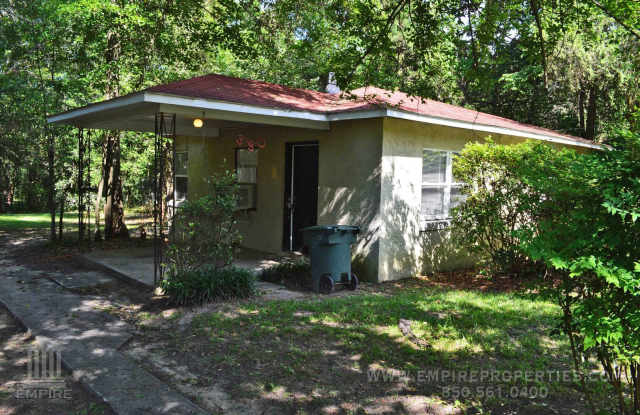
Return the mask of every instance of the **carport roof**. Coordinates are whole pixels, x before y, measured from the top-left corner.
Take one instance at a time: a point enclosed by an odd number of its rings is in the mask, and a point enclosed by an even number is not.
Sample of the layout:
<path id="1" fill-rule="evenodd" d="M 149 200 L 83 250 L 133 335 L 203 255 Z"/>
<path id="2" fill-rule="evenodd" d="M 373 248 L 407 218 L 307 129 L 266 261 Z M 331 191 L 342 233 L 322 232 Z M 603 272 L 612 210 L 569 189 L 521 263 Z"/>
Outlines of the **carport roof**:
<path id="1" fill-rule="evenodd" d="M 48 122 L 71 124 L 81 127 L 152 131 L 154 112 L 173 112 L 182 117 L 183 121 L 178 123 L 179 133 L 192 133 L 189 118 L 201 117 L 207 119 L 205 126 L 215 130 L 227 123 L 245 122 L 322 129 L 329 129 L 330 122 L 348 119 L 388 117 L 408 119 L 421 122 L 467 129 L 488 133 L 511 135 L 584 147 L 601 148 L 597 143 L 578 137 L 453 105 L 419 97 L 413 97 L 398 91 L 390 91 L 371 86 L 340 94 L 331 94 L 307 89 L 293 88 L 266 82 L 211 74 L 155 86 L 133 94 L 92 104 L 49 117 Z"/>

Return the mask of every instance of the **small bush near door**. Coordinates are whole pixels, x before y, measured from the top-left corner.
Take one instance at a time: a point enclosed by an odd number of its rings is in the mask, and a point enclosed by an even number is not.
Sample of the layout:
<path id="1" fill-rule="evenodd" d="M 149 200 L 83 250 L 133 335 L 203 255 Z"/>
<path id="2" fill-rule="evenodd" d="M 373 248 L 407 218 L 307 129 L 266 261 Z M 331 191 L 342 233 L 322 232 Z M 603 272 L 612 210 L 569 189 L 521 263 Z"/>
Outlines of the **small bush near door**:
<path id="1" fill-rule="evenodd" d="M 241 236 L 236 226 L 236 219 L 235 215 L 238 198 L 238 188 L 235 174 L 229 171 L 210 177 L 209 183 L 210 187 L 209 194 L 195 200 L 187 200 L 180 205 L 172 219 L 172 231 L 170 235 L 171 243 L 166 253 L 166 266 L 169 274 L 184 274 L 198 269 L 206 265 L 222 268 L 229 266 L 235 259 L 241 240 Z"/>
<path id="2" fill-rule="evenodd" d="M 219 299 L 242 298 L 255 295 L 255 277 L 251 272 L 231 266 L 236 256 L 241 238 L 236 226 L 235 212 L 237 207 L 238 191 L 235 174 L 229 171 L 223 173 L 213 176 L 209 179 L 210 189 L 209 194 L 198 199 L 185 201 L 176 212 L 172 219 L 172 231 L 170 235 L 170 244 L 166 253 L 166 275 L 161 285 L 165 292 L 174 303 L 182 305 L 191 304 L 199 304 Z"/>
<path id="3" fill-rule="evenodd" d="M 175 304 L 182 305 L 207 303 L 216 300 L 223 300 L 235 298 L 246 298 L 256 294 L 255 277 L 251 271 L 235 267 L 218 268 L 211 266 L 204 266 L 198 269 L 179 273 L 169 274 L 162 283 L 162 288 Z"/>

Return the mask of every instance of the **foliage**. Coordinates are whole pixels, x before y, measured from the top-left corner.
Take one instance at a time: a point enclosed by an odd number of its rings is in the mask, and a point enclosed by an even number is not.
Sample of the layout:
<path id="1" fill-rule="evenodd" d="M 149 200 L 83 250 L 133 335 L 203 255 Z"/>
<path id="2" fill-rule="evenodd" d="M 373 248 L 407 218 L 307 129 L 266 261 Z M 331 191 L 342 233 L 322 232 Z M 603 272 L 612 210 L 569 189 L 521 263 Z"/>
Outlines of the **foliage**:
<path id="1" fill-rule="evenodd" d="M 637 82 L 637 73 L 634 69 L 638 64 L 637 52 L 640 40 L 629 38 L 613 20 L 596 16 L 586 18 L 583 26 L 570 26 L 559 40 L 554 57 L 550 62 L 549 69 L 554 83 L 550 91 L 556 104 L 552 112 L 556 114 L 559 124 L 566 130 L 576 135 L 588 138 L 596 138 L 596 132 L 607 133 L 617 128 L 631 127 L 635 124 L 630 117 L 635 110 L 633 102 L 637 102 L 640 96 L 640 88 Z"/>
<path id="2" fill-rule="evenodd" d="M 640 66 L 639 4 L 631 0 L 592 0 L 584 2 L 540 0 L 491 2 L 440 0 L 426 2 L 367 0 L 363 1 L 301 0 L 198 0 L 172 1 L 52 0 L 44 2 L 21 0 L 0 0 L 0 48 L 5 52 L 0 63 L 0 132 L 0 211 L 17 202 L 37 212 L 63 198 L 47 189 L 61 191 L 66 187 L 56 182 L 68 179 L 75 158 L 74 129 L 46 125 L 45 116 L 102 99 L 135 91 L 153 84 L 213 72 L 277 82 L 292 86 L 323 89 L 329 71 L 335 72 L 340 86 L 345 90 L 370 84 L 407 92 L 575 134 L 598 137 L 615 126 L 638 131 L 638 118 L 631 116 L 640 105 L 637 80 Z M 123 201 L 130 206 L 150 200 L 150 154 L 147 135 L 123 133 L 120 149 Z M 97 133 L 93 139 L 92 188 L 96 188 L 103 172 L 98 161 L 104 157 L 101 144 L 112 135 Z M 65 199 L 74 201 L 72 189 Z"/>
<path id="3" fill-rule="evenodd" d="M 249 270 L 231 266 L 223 268 L 211 266 L 204 266 L 197 269 L 170 274 L 162 281 L 161 286 L 174 303 L 180 305 L 201 304 L 217 300 L 224 300 L 236 298 L 246 298 L 256 294 L 255 275 Z"/>
<path id="4" fill-rule="evenodd" d="M 554 151 L 544 144 L 532 142 L 509 146 L 499 145 L 490 140 L 485 144 L 469 143 L 456 158 L 454 164 L 454 174 L 457 179 L 465 184 L 462 189 L 465 199 L 463 205 L 455 209 L 452 215 L 452 236 L 455 244 L 466 247 L 494 272 L 518 274 L 530 270 L 532 264 L 528 256 L 521 252 L 520 247 L 522 242 L 518 230 L 524 226 L 532 228 L 537 225 L 538 205 L 542 195 L 530 188 L 521 178 L 520 169 L 526 168 L 533 169 L 569 154 L 566 150 Z M 535 154 L 541 159 L 533 161 L 531 154 Z"/>
<path id="5" fill-rule="evenodd" d="M 279 284 L 283 283 L 288 287 L 307 288 L 311 287 L 311 270 L 309 262 L 303 259 L 296 260 L 283 262 L 263 269 L 259 278 L 265 281 Z"/>
<path id="6" fill-rule="evenodd" d="M 582 360 L 593 356 L 599 360 L 616 392 L 620 413 L 636 414 L 640 409 L 640 298 L 640 213 L 640 134 L 620 133 L 611 142 L 612 150 L 578 157 L 574 162 L 560 169 L 553 165 L 545 174 L 558 178 L 552 186 L 541 173 L 525 177 L 529 185 L 547 196 L 542 206 L 546 213 L 538 224 L 539 230 L 536 234 L 530 229 L 522 230 L 525 236 L 522 250 L 533 258 L 544 261 L 551 275 L 559 276 L 562 283 L 551 291 L 564 311 L 562 328 L 569 336 L 573 347 L 576 366 L 580 367 Z M 626 405 L 625 394 L 630 393 L 633 403 Z M 627 380 L 631 387 L 627 389 Z"/>
<path id="7" fill-rule="evenodd" d="M 178 209 L 172 219 L 172 231 L 174 236 L 166 253 L 169 274 L 186 274 L 207 264 L 216 268 L 226 267 L 232 263 L 237 252 L 241 238 L 236 226 L 235 212 L 237 207 L 238 193 L 237 181 L 234 173 L 226 170 L 211 177 L 209 182 L 211 189 L 209 194 L 198 199 L 185 201 Z"/>
<path id="8" fill-rule="evenodd" d="M 54 0 L 43 2 L 24 0 L 0 0 L 0 47 L 4 52 L 0 67 L 0 105 L 3 115 L 0 125 L 0 198 L 0 211 L 17 199 L 22 199 L 31 210 L 54 209 L 57 201 L 74 199 L 65 195 L 69 189 L 59 182 L 70 178 L 75 166 L 64 160 L 74 160 L 75 129 L 46 125 L 46 116 L 102 99 L 115 97 L 153 84 L 191 75 L 202 68 L 209 45 L 242 48 L 247 35 L 238 34 L 239 26 L 226 23 L 237 19 L 243 8 L 235 1 L 210 2 L 205 0 L 169 1 Z M 119 134 L 95 134 L 93 149 L 93 188 L 97 185 L 103 175 L 109 180 L 99 198 L 106 197 L 106 204 L 114 205 L 104 210 L 122 219 L 121 206 L 122 199 L 134 205 L 149 199 L 148 185 L 149 146 L 144 146 L 145 136 L 137 134 L 127 134 L 127 145 L 119 147 Z M 123 187 L 119 174 L 122 167 L 126 182 Z M 101 152 L 104 140 L 111 144 Z M 129 194 L 122 196 L 121 186 Z M 142 146 L 148 151 L 137 151 Z M 100 158 L 105 169 L 101 169 Z"/>
<path id="9" fill-rule="evenodd" d="M 558 327 L 569 337 L 574 364 L 589 398 L 584 365 L 593 356 L 600 362 L 615 393 L 620 413 L 636 413 L 639 409 L 640 371 L 640 239 L 640 135 L 623 131 L 610 142 L 611 150 L 582 154 L 567 150 L 560 150 L 540 144 L 521 144 L 508 149 L 501 146 L 474 144 L 461 153 L 463 171 L 480 171 L 488 158 L 500 166 L 488 171 L 502 171 L 513 183 L 508 186 L 520 192 L 511 195 L 516 200 L 506 207 L 523 213 L 514 228 L 505 228 L 496 203 L 503 203 L 503 186 L 477 190 L 467 187 L 471 197 L 456 212 L 458 224 L 470 223 L 469 214 L 493 212 L 499 216 L 496 220 L 477 223 L 466 235 L 468 241 L 479 240 L 476 246 L 491 247 L 481 239 L 494 228 L 509 233 L 512 248 L 519 256 L 543 263 L 546 270 L 540 291 L 550 296 L 562 307 L 563 315 Z M 632 396 L 632 404 L 626 401 L 627 394 Z M 502 159 L 497 155 L 510 154 Z"/>

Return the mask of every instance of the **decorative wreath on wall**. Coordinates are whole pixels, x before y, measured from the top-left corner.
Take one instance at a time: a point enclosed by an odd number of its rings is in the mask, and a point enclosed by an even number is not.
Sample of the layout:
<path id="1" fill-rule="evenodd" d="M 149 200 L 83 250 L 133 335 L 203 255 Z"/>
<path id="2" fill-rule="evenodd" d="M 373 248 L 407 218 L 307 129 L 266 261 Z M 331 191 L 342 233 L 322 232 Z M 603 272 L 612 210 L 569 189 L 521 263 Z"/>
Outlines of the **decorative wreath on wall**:
<path id="1" fill-rule="evenodd" d="M 246 146 L 248 150 L 252 152 L 257 149 L 262 149 L 266 147 L 266 140 L 263 136 L 255 139 L 251 139 L 241 134 L 237 134 L 235 142 L 238 147 L 244 147 Z"/>

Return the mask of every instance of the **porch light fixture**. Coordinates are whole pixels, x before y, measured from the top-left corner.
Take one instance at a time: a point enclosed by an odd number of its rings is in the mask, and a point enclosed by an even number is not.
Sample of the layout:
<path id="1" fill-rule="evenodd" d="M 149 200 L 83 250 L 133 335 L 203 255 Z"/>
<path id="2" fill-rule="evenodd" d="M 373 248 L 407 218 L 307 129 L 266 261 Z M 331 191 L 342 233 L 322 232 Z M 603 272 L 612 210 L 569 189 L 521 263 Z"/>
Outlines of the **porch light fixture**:
<path id="1" fill-rule="evenodd" d="M 201 128 L 203 125 L 203 120 L 199 118 L 195 118 L 193 121 L 193 126 L 196 128 Z"/>

